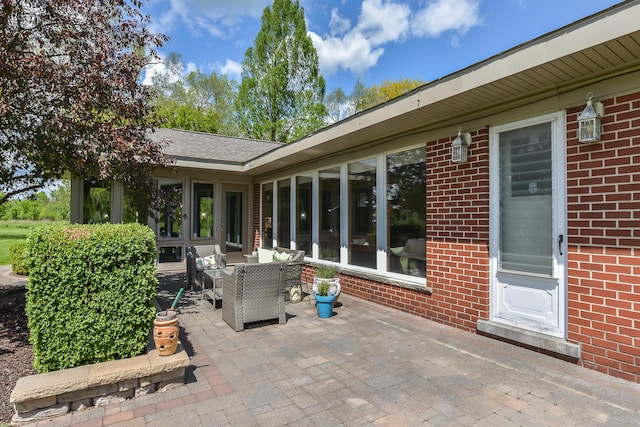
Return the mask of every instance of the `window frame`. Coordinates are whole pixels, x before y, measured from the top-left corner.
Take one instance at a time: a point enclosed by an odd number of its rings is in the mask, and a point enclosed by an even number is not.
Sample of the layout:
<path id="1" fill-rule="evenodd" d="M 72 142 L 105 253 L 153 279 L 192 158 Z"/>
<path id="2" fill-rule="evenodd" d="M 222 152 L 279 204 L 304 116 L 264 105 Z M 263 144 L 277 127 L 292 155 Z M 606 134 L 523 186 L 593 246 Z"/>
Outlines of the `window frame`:
<path id="1" fill-rule="evenodd" d="M 425 149 L 425 174 L 427 173 L 426 164 L 426 147 L 423 143 L 407 146 L 382 152 L 346 159 L 338 163 L 328 164 L 291 174 L 275 176 L 271 179 L 260 183 L 260 201 L 259 208 L 261 245 L 265 243 L 265 222 L 264 201 L 265 191 L 272 190 L 272 216 L 273 244 L 283 246 L 275 236 L 279 236 L 278 223 L 279 205 L 278 182 L 289 180 L 290 189 L 289 214 L 290 239 L 292 248 L 297 245 L 297 177 L 312 177 L 311 187 L 312 199 L 312 253 L 305 252 L 305 258 L 310 261 L 332 265 L 339 268 L 370 273 L 417 285 L 426 286 L 426 277 L 415 276 L 389 271 L 389 254 L 391 249 L 387 247 L 388 223 L 386 192 L 387 188 L 387 156 L 420 148 Z M 375 242 L 370 242 L 375 250 L 375 267 L 366 267 L 350 264 L 348 242 L 350 237 L 349 220 L 349 194 L 348 169 L 350 164 L 371 159 L 375 162 L 375 188 L 377 201 L 375 211 Z M 340 210 L 339 219 L 340 249 L 338 261 L 325 260 L 320 255 L 321 247 L 319 243 L 322 219 L 319 211 L 321 206 L 319 185 L 321 172 L 336 169 L 340 171 L 339 186 Z M 426 228 L 426 187 L 425 189 L 425 230 Z"/>

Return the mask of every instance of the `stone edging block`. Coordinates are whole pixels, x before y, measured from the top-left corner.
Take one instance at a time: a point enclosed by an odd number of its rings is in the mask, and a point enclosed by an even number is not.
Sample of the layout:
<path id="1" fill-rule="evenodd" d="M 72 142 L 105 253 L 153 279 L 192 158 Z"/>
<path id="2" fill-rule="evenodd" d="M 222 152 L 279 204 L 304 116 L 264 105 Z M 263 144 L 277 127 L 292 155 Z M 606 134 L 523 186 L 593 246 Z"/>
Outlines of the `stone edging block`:
<path id="1" fill-rule="evenodd" d="M 24 414 L 23 422 L 31 418 L 27 414 L 38 412 L 43 415 L 52 413 L 44 408 L 56 408 L 60 405 L 66 406 L 75 401 L 88 400 L 120 391 L 125 392 L 120 388 L 131 389 L 131 395 L 135 394 L 133 388 L 146 387 L 153 383 L 163 380 L 181 378 L 183 383 L 186 368 L 189 364 L 189 358 L 180 343 L 175 354 L 168 356 L 160 356 L 154 348 L 146 354 L 131 358 L 100 363 L 22 377 L 17 382 L 10 396 L 10 401 L 16 413 L 15 419 Z M 65 411 L 59 411 L 61 415 Z"/>

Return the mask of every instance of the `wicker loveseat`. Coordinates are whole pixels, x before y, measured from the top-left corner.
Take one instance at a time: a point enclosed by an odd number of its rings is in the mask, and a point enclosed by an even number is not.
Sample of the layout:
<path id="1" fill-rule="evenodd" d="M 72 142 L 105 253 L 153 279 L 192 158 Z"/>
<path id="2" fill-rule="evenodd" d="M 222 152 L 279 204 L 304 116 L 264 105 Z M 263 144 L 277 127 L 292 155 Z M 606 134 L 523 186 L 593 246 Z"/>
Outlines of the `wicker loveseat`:
<path id="1" fill-rule="evenodd" d="M 284 324 L 286 320 L 284 293 L 284 272 L 288 267 L 287 263 L 271 262 L 272 263 L 252 264 L 248 263 L 236 265 L 232 274 L 225 275 L 223 284 L 222 319 L 236 331 L 243 331 L 246 323 L 274 319 L 278 319 L 280 324 Z"/>

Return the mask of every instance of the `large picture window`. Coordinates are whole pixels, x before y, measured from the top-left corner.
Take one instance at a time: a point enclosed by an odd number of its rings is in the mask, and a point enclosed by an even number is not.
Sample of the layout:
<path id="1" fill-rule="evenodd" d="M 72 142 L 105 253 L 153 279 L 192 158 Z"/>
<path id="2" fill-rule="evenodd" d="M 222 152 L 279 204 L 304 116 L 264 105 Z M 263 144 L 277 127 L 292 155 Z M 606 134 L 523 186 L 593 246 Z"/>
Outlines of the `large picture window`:
<path id="1" fill-rule="evenodd" d="M 340 268 L 371 269 L 377 273 L 417 283 L 424 283 L 426 275 L 426 146 L 394 152 L 313 171 L 305 172 L 271 182 L 262 184 L 262 219 L 263 247 L 268 247 L 274 240 L 280 246 L 288 247 L 295 244 L 295 248 L 304 250 L 307 258 L 339 264 Z M 272 231 L 277 238 L 271 238 Z"/>
<path id="2" fill-rule="evenodd" d="M 312 251 L 311 243 L 312 235 L 312 219 L 313 215 L 312 206 L 312 176 L 297 176 L 296 181 L 296 248 L 305 251 L 306 256 L 310 256 Z"/>
<path id="3" fill-rule="evenodd" d="M 423 147 L 387 155 L 386 171 L 387 231 L 387 271 L 421 277 L 426 277 L 426 247 L 425 232 L 426 210 L 426 149 Z"/>
<path id="4" fill-rule="evenodd" d="M 333 168 L 320 171 L 318 180 L 319 188 L 319 218 L 320 222 L 319 239 L 319 258 L 323 260 L 336 262 L 340 262 L 340 167 Z"/>
<path id="5" fill-rule="evenodd" d="M 289 248 L 291 243 L 291 236 L 290 232 L 291 226 L 291 206 L 290 202 L 291 198 L 291 180 L 288 179 L 278 181 L 277 186 L 278 193 L 277 194 L 278 201 L 277 208 L 278 212 L 277 221 L 277 242 L 278 246 Z"/>
<path id="6" fill-rule="evenodd" d="M 349 264 L 365 267 L 376 268 L 376 158 L 348 164 L 349 224 Z"/>
<path id="7" fill-rule="evenodd" d="M 273 212 L 274 204 L 273 183 L 267 183 L 262 186 L 262 247 L 270 249 L 273 248 Z"/>
<path id="8" fill-rule="evenodd" d="M 83 211 L 83 221 L 85 224 L 110 223 L 111 203 L 111 186 L 94 179 L 85 179 L 84 184 Z"/>
<path id="9" fill-rule="evenodd" d="M 170 200 L 159 213 L 159 217 L 157 235 L 161 238 L 180 238 L 182 235 L 183 187 L 182 182 L 160 182 L 160 190 L 169 195 Z"/>

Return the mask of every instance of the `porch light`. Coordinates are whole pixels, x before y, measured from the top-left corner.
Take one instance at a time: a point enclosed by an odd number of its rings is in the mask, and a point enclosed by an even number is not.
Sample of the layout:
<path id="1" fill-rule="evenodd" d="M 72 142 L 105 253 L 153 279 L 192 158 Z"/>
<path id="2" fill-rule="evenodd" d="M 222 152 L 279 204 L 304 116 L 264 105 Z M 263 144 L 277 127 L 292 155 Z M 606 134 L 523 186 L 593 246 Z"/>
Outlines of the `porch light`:
<path id="1" fill-rule="evenodd" d="M 470 133 L 465 133 L 464 137 L 461 133 L 461 130 L 459 127 L 457 136 L 451 146 L 451 158 L 452 162 L 457 163 L 463 163 L 467 161 L 469 143 L 466 141 L 471 139 Z"/>
<path id="2" fill-rule="evenodd" d="M 600 141 L 601 137 L 601 118 L 603 114 L 603 104 L 600 102 L 592 103 L 592 97 L 593 95 L 590 91 L 587 95 L 588 99 L 587 104 L 585 108 L 578 117 L 579 127 L 578 132 L 579 142 L 586 143 Z"/>

